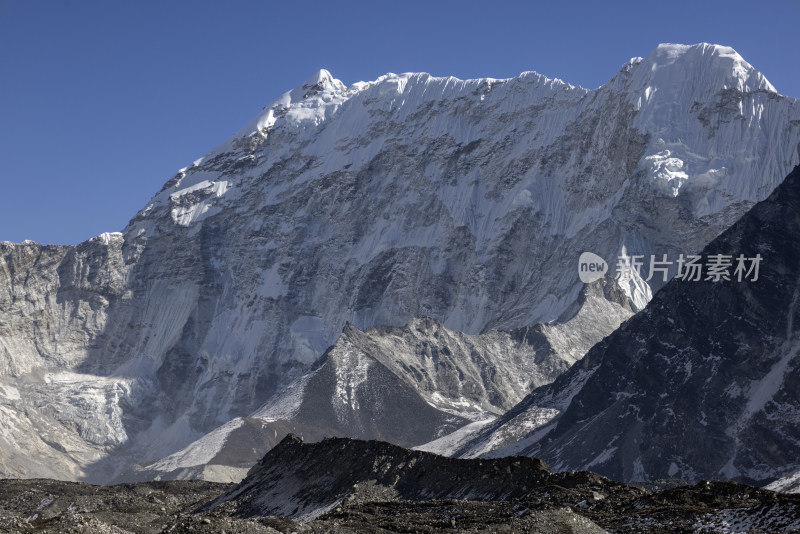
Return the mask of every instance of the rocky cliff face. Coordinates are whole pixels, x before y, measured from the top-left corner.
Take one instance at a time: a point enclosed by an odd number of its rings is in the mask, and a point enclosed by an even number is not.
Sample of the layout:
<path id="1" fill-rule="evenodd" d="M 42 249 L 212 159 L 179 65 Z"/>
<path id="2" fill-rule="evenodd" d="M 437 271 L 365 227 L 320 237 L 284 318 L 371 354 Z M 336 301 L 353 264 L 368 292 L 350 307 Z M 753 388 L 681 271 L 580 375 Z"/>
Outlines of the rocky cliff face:
<path id="1" fill-rule="evenodd" d="M 151 389 L 146 378 L 133 376 L 110 376 L 115 362 L 105 360 L 98 346 L 111 341 L 108 330 L 113 305 L 130 297 L 126 285 L 122 234 L 104 234 L 76 247 L 43 246 L 30 242 L 20 244 L 0 243 L 0 378 L 0 410 L 2 418 L 0 470 L 7 476 L 48 477 L 73 479 L 83 476 L 85 466 L 104 458 L 109 451 L 127 442 L 134 428 L 123 421 L 123 411 L 128 399 L 137 399 Z"/>
<path id="2" fill-rule="evenodd" d="M 676 476 L 693 482 L 701 478 L 737 478 L 762 484 L 799 470 L 800 370 L 798 330 L 800 292 L 800 166 L 767 198 L 703 250 L 702 256 L 725 255 L 763 258 L 757 280 L 738 281 L 732 272 L 729 282 L 673 280 L 653 298 L 648 307 L 588 352 L 587 356 L 553 383 L 536 390 L 460 453 L 484 453 L 495 445 L 506 445 L 492 454 L 524 453 L 543 457 L 556 469 L 592 469 L 619 480 L 648 480 Z M 528 422 L 527 432 L 509 436 L 514 422 Z"/>
<path id="3" fill-rule="evenodd" d="M 511 330 L 572 316 L 581 287 L 574 274 L 577 255 L 588 249 L 613 262 L 618 252 L 671 254 L 696 252 L 771 190 L 800 158 L 800 109 L 796 100 L 779 95 L 761 75 L 728 47 L 661 45 L 646 58 L 632 60 L 604 86 L 590 91 L 528 72 L 509 80 L 436 78 L 423 74 L 389 75 L 347 88 L 324 70 L 273 103 L 230 140 L 175 175 L 120 234 L 110 234 L 75 247 L 41 247 L 35 244 L 3 245 L 0 261 L 0 358 L 7 387 L 28 384 L 24 397 L 9 389 L 2 402 L 8 413 L 6 474 L 108 479 L 121 462 L 162 458 L 234 418 L 247 415 L 300 376 L 334 343 L 347 321 L 362 330 L 377 325 L 402 326 L 415 317 L 433 317 L 450 330 L 476 334 L 496 328 Z M 632 307 L 641 309 L 656 289 L 635 276 L 622 282 Z M 25 457 L 47 458 L 42 468 L 23 465 Z M 117 458 L 106 464 L 96 461 L 113 451 Z"/>
<path id="4" fill-rule="evenodd" d="M 519 402 L 531 388 L 552 382 L 592 346 L 632 314 L 623 293 L 611 278 L 587 285 L 582 292 L 577 313 L 571 319 L 556 325 L 540 325 L 508 332 L 495 330 L 476 336 L 451 331 L 432 318 L 416 319 L 404 327 L 376 327 L 363 332 L 348 323 L 339 339 L 310 370 L 249 415 L 233 419 L 168 457 L 142 465 L 136 465 L 121 475 L 120 480 L 164 478 L 204 478 L 210 480 L 239 482 L 248 468 L 290 432 L 312 441 L 333 436 L 376 439 L 447 455 L 461 442 L 454 435 L 467 437 Z"/>

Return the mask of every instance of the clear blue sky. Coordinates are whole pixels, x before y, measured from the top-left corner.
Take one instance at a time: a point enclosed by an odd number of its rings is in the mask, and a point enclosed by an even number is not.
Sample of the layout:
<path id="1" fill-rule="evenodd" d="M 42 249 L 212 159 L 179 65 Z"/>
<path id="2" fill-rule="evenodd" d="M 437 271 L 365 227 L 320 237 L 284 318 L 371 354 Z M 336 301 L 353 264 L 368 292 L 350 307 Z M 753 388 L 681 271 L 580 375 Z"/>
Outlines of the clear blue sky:
<path id="1" fill-rule="evenodd" d="M 797 39 L 800 0 L 748 1 L 593 2 L 421 1 L 307 1 L 302 2 L 169 0 L 150 1 L 0 0 L 0 240 L 76 243 L 105 231 L 118 231 L 176 171 L 229 137 L 269 102 L 324 67 L 346 84 L 375 78 L 387 72 L 425 71 L 435 75 L 510 77 L 528 69 L 590 88 L 603 84 L 632 56 L 644 56 L 660 42 L 710 42 L 733 46 L 783 93 L 800 98 L 800 43 Z"/>

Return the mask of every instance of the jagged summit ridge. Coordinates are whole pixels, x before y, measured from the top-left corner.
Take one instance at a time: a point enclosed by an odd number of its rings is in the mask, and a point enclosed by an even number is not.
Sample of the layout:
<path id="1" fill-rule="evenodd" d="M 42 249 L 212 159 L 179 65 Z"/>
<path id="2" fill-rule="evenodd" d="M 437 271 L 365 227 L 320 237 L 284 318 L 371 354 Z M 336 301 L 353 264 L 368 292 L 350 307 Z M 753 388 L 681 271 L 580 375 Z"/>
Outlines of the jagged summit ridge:
<path id="1" fill-rule="evenodd" d="M 308 128 L 319 128 L 336 117 L 343 116 L 336 128 L 338 135 L 363 129 L 365 117 L 352 109 L 383 101 L 398 119 L 407 119 L 420 105 L 470 91 L 486 104 L 492 87 L 514 86 L 514 93 L 524 92 L 526 98 L 534 101 L 561 99 L 576 101 L 603 98 L 607 92 L 624 92 L 637 111 L 634 126 L 651 137 L 648 152 L 643 158 L 642 167 L 651 175 L 651 185 L 662 195 L 674 197 L 691 180 L 706 190 L 710 184 L 720 186 L 726 194 L 747 186 L 741 183 L 725 150 L 721 150 L 713 161 L 699 159 L 689 148 L 695 141 L 693 137 L 715 135 L 696 125 L 698 119 L 705 124 L 714 112 L 725 111 L 721 120 L 744 119 L 741 128 L 759 128 L 763 104 L 754 100 L 737 102 L 730 90 L 742 96 L 760 92 L 778 93 L 768 80 L 730 47 L 702 43 L 694 45 L 661 44 L 645 58 L 634 58 L 606 84 L 591 91 L 532 72 L 525 72 L 514 78 L 498 80 L 489 78 L 465 80 L 449 77 L 436 78 L 425 73 L 386 74 L 371 82 L 358 82 L 347 87 L 323 68 L 299 86 L 283 95 L 268 106 L 230 139 L 178 174 L 196 174 L 195 179 L 177 180 L 169 190 L 169 198 L 174 199 L 194 190 L 203 173 L 191 172 L 207 161 L 237 148 L 261 141 L 273 130 L 282 129 L 294 135 Z M 717 195 L 697 203 L 696 212 L 700 216 L 716 213 L 723 209 L 726 202 Z M 178 217 L 182 224 L 190 224 L 215 211 L 203 210 L 191 217 Z M 693 121 L 679 122 L 673 118 L 686 113 L 688 106 L 700 116 Z M 233 202 L 238 194 L 235 188 L 214 191 L 218 197 L 228 196 Z M 750 202 L 764 198 L 765 191 L 748 191 L 745 195 Z M 717 103 L 726 109 L 721 110 L 708 107 L 719 94 L 728 95 Z M 141 213 L 147 213 L 164 199 L 161 193 Z M 466 135 L 462 142 L 474 142 L 474 136 Z M 736 144 L 736 139 L 726 137 L 720 141 Z M 143 231 L 140 224 L 131 226 L 128 230 Z M 436 128 L 441 136 L 451 130 Z M 507 101 L 509 95 L 504 91 L 500 97 Z"/>
<path id="2" fill-rule="evenodd" d="M 700 43 L 695 45 L 660 44 L 645 58 L 634 58 L 622 68 L 624 72 L 638 65 L 635 86 L 659 85 L 658 78 L 680 81 L 681 77 L 675 71 L 682 71 L 684 79 L 696 80 L 696 85 L 720 89 L 735 89 L 743 92 L 768 91 L 778 93 L 768 80 L 731 47 L 706 43 Z M 424 81 L 446 80 L 461 83 L 502 83 L 511 79 L 501 79 L 483 78 L 463 80 L 450 76 L 441 78 L 433 77 L 426 73 L 406 73 L 400 74 L 388 73 L 370 82 L 364 81 L 353 83 L 349 88 L 325 69 L 320 69 L 299 87 L 285 94 L 268 107 L 284 106 L 308 96 L 308 90 L 312 88 L 330 93 L 345 92 L 349 98 L 374 86 L 386 83 L 402 93 L 409 80 Z M 540 81 L 542 85 L 564 91 L 574 91 L 579 95 L 588 91 L 582 87 L 569 84 L 557 78 L 549 78 L 534 71 L 522 72 L 518 77 L 531 77 Z M 249 124 L 232 137 L 239 138 L 256 134 L 264 128 L 265 122 L 254 122 L 261 126 L 254 129 Z M 711 84 L 700 77 L 700 73 L 714 80 Z"/>

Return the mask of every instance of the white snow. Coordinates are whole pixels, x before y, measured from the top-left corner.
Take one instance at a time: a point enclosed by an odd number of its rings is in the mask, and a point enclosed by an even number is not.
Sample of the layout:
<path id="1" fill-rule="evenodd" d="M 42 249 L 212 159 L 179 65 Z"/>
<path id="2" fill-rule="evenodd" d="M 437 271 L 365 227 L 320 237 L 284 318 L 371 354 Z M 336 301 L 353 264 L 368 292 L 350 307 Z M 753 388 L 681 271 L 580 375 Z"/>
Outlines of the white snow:
<path id="1" fill-rule="evenodd" d="M 742 418 L 746 419 L 763 409 L 770 400 L 772 400 L 783 384 L 790 363 L 797 355 L 800 350 L 800 341 L 793 331 L 793 320 L 800 295 L 800 286 L 797 286 L 787 316 L 786 338 L 783 348 L 784 354 L 761 380 L 756 381 L 751 384 L 748 401 Z"/>
<path id="2" fill-rule="evenodd" d="M 0 384 L 0 399 L 11 400 L 20 400 L 21 398 L 19 391 L 16 387 L 6 384 Z"/>
<path id="3" fill-rule="evenodd" d="M 470 450 L 462 456 L 469 458 L 481 456 L 488 457 L 495 457 L 510 456 L 522 453 L 525 448 L 533 444 L 550 429 L 550 425 L 562 412 L 558 409 L 547 407 L 532 406 L 508 421 L 478 442 L 470 445 Z"/>
<path id="4" fill-rule="evenodd" d="M 347 413 L 346 409 L 356 411 L 360 408 L 356 395 L 359 386 L 367 380 L 369 368 L 374 364 L 373 360 L 357 349 L 343 351 L 340 355 L 335 366 L 336 382 L 333 399 L 333 406 L 339 418 L 345 422 Z"/>
<path id="5" fill-rule="evenodd" d="M 312 375 L 307 374 L 294 381 L 286 388 L 277 394 L 263 406 L 252 413 L 250 417 L 258 419 L 267 422 L 282 420 L 291 421 L 299 409 L 308 383 Z"/>
<path id="6" fill-rule="evenodd" d="M 182 468 L 209 464 L 223 447 L 231 432 L 245 424 L 243 419 L 237 417 L 212 431 L 183 449 L 171 455 L 145 467 L 145 469 L 167 472 Z"/>
<path id="7" fill-rule="evenodd" d="M 606 462 L 613 457 L 614 453 L 618 450 L 618 446 L 610 446 L 603 451 L 598 455 L 593 460 L 586 464 L 586 469 L 590 469 L 594 466 L 601 465 Z"/>
<path id="8" fill-rule="evenodd" d="M 671 157 L 672 153 L 668 149 L 663 151 L 644 157 L 644 166 L 649 169 L 649 173 L 654 183 L 655 188 L 665 195 L 675 197 L 679 194 L 681 187 L 688 179 L 688 175 L 683 170 L 684 166 L 684 162 L 680 159 L 676 157 Z"/>
<path id="9" fill-rule="evenodd" d="M 495 417 L 473 422 L 461 427 L 455 431 L 440 438 L 422 445 L 413 448 L 413 450 L 424 451 L 446 456 L 450 456 L 463 445 L 473 438 L 483 429 L 495 420 Z"/>
<path id="10" fill-rule="evenodd" d="M 799 471 L 779 479 L 765 486 L 765 488 L 773 491 L 791 493 L 800 493 L 800 471 Z"/>
<path id="11" fill-rule="evenodd" d="M 88 241 L 99 241 L 105 245 L 109 245 L 112 240 L 122 240 L 124 235 L 120 232 L 106 232 L 100 234 Z"/>

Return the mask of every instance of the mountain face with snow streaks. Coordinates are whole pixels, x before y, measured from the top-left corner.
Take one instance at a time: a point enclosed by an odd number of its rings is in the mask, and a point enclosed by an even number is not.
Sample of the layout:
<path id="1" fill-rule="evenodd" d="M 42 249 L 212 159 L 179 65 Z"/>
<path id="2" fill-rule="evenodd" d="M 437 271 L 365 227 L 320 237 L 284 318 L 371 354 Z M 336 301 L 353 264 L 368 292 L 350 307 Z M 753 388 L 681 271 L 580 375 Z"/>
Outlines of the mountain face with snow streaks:
<path id="1" fill-rule="evenodd" d="M 606 85 L 591 91 L 529 72 L 508 80 L 437 78 L 424 74 L 389 75 L 347 87 L 323 70 L 267 107 L 232 138 L 172 177 L 120 234 L 106 234 L 75 247 L 3 244 L 0 256 L 0 350 L 2 409 L 8 413 L 3 474 L 108 480 L 118 474 L 119 465 L 162 459 L 238 417 L 246 417 L 307 373 L 349 323 L 362 330 L 381 325 L 400 327 L 419 317 L 432 317 L 450 331 L 477 334 L 554 323 L 576 314 L 582 286 L 573 271 L 580 252 L 593 251 L 611 263 L 618 253 L 671 254 L 696 252 L 770 192 L 800 159 L 800 107 L 795 99 L 779 95 L 767 80 L 729 47 L 661 45 L 645 58 L 629 61 Z M 631 308 L 642 309 L 660 285 L 635 276 L 621 282 Z M 40 472 L 25 465 L 27 457 L 49 458 Z M 583 356 L 577 348 L 557 364 Z M 18 384 L 25 384 L 26 395 L 13 393 Z"/>
<path id="2" fill-rule="evenodd" d="M 799 469 L 800 367 L 798 330 L 800 311 L 800 166 L 767 198 L 704 249 L 702 255 L 761 256 L 757 280 L 701 281 L 672 280 L 643 310 L 587 353 L 586 357 L 550 384 L 534 390 L 527 398 L 458 452 L 463 455 L 521 453 L 542 457 L 556 469 L 589 469 L 619 480 L 643 481 L 674 477 L 693 482 L 702 479 L 738 479 L 761 484 L 786 476 L 772 487 L 779 489 L 792 488 L 794 473 Z M 517 417 L 530 426 L 515 435 L 508 430 Z"/>

